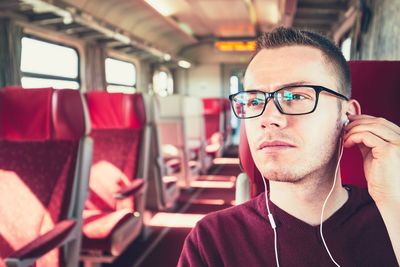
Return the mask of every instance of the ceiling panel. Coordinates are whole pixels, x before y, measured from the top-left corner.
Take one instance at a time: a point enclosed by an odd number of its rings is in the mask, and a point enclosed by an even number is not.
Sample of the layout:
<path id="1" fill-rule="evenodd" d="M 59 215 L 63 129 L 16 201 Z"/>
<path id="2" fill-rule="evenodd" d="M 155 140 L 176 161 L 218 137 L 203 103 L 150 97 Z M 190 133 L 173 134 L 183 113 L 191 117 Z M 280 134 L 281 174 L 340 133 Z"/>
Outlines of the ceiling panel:
<path id="1" fill-rule="evenodd" d="M 80 7 L 85 12 L 99 20 L 103 20 L 107 23 L 127 32 L 150 45 L 171 53 L 176 54 L 182 47 L 193 43 L 192 37 L 183 32 L 175 25 L 170 24 L 164 17 L 142 0 L 127 1 L 123 0 L 116 0 L 112 1 L 106 0 L 87 0 L 83 2 L 80 0 L 64 0 L 62 1 L 76 7 Z"/>
<path id="2" fill-rule="evenodd" d="M 284 1 L 278 0 L 255 0 L 254 3 L 255 8 L 257 17 L 257 21 L 263 26 L 272 26 L 270 25 L 276 26 L 280 22 L 282 17 L 282 13 L 284 9 Z"/>

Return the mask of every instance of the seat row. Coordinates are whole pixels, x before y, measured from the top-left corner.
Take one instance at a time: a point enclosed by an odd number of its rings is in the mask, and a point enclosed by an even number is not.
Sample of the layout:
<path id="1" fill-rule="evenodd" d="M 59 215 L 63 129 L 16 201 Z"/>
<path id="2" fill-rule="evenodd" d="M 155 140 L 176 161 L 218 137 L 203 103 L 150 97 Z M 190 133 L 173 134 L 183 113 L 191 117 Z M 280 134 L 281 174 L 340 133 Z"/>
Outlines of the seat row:
<path id="1" fill-rule="evenodd" d="M 88 266 L 97 262 L 112 262 L 134 240 L 139 236 L 143 228 L 143 213 L 145 208 L 160 209 L 171 208 L 179 195 L 179 186 L 189 187 L 191 181 L 202 171 L 206 171 L 210 164 L 210 157 L 216 155 L 223 145 L 224 133 L 218 139 L 221 143 L 206 140 L 204 130 L 203 104 L 201 100 L 188 97 L 173 96 L 159 99 L 148 95 L 93 92 L 82 94 L 75 90 L 55 90 L 51 88 L 25 89 L 8 87 L 0 90 L 0 243 L 0 266 L 29 266 L 36 262 L 37 266 L 76 266 L 79 258 Z M 206 151 L 208 145 L 221 146 L 211 153 Z M 214 116 L 224 116 L 220 109 Z"/>

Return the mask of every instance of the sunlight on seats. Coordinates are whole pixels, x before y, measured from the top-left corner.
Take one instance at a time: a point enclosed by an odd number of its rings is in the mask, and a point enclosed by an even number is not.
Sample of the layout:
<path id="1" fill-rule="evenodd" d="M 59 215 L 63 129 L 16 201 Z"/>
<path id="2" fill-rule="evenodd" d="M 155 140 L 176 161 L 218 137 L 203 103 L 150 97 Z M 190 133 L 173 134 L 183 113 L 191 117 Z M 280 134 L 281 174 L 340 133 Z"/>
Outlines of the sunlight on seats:
<path id="1" fill-rule="evenodd" d="M 41 220 L 43 229 L 51 229 L 54 224 L 52 217 L 36 194 L 39 193 L 33 191 L 23 180 L 18 174 L 13 171 L 11 171 L 0 169 L 0 179 L 1 185 L 0 190 L 0 194 L 2 198 L 0 205 L 1 222 L 0 225 L 0 235 L 8 244 L 12 249 L 18 249 L 20 245 L 28 243 L 34 236 L 32 235 L 35 230 L 30 230 L 38 227 L 37 222 Z M 27 214 L 30 214 L 30 219 L 27 219 Z M 17 228 L 19 233 L 16 235 Z"/>
<path id="2" fill-rule="evenodd" d="M 164 183 L 168 183 L 177 182 L 178 179 L 177 176 L 163 176 L 162 179 Z"/>
<path id="3" fill-rule="evenodd" d="M 236 180 L 236 176 L 222 175 L 200 175 L 198 178 L 198 180 L 205 181 L 230 181 L 235 182 Z"/>
<path id="4" fill-rule="evenodd" d="M 86 200 L 85 206 L 90 209 L 97 209 L 101 207 L 111 210 L 115 208 L 115 199 L 113 194 L 119 190 L 120 190 L 121 186 L 130 184 L 129 178 L 116 166 L 108 161 L 102 160 L 95 163 L 91 168 L 89 184 L 90 184 L 90 194 L 93 195 Z M 94 201 L 92 200 L 97 199 Z"/>
<path id="5" fill-rule="evenodd" d="M 168 213 L 160 212 L 156 214 L 155 214 L 152 219 L 147 224 L 151 226 L 164 227 L 185 228 L 190 228 L 194 227 L 197 222 L 205 216 L 204 214 L 192 214 L 172 213 Z"/>
<path id="6" fill-rule="evenodd" d="M 232 188 L 234 187 L 234 183 L 230 181 L 192 181 L 190 185 L 194 188 L 225 188 L 227 189 Z"/>
<path id="7" fill-rule="evenodd" d="M 239 158 L 216 158 L 213 160 L 213 164 L 218 165 L 223 165 L 227 164 L 232 165 L 238 165 L 239 163 Z"/>
<path id="8" fill-rule="evenodd" d="M 225 200 L 221 199 L 195 199 L 191 201 L 189 201 L 193 204 L 197 204 L 214 205 L 221 205 L 228 204 L 230 203 L 225 203 Z"/>

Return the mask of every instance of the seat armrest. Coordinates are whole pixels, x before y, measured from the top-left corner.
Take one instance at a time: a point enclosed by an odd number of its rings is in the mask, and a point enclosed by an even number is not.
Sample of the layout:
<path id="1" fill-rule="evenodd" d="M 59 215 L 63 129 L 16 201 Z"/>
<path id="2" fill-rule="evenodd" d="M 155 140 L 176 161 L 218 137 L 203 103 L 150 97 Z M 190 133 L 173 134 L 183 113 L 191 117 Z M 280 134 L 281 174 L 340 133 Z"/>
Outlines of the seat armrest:
<path id="1" fill-rule="evenodd" d="M 59 247 L 68 242 L 78 237 L 79 233 L 76 222 L 75 220 L 64 220 L 55 225 L 53 229 L 38 237 L 23 247 L 9 255 L 4 261 L 8 267 L 16 267 L 29 266 L 33 265 L 36 260 L 45 254 L 54 249 Z"/>
<path id="2" fill-rule="evenodd" d="M 125 198 L 129 196 L 135 195 L 139 193 L 142 193 L 145 185 L 145 181 L 142 179 L 135 179 L 130 185 L 123 188 L 119 191 L 114 194 L 114 198 L 120 200 Z"/>
<path id="3" fill-rule="evenodd" d="M 245 173 L 240 173 L 237 178 L 236 181 L 235 200 L 235 205 L 238 205 L 250 200 L 251 191 L 250 186 L 250 180 L 249 176 Z"/>

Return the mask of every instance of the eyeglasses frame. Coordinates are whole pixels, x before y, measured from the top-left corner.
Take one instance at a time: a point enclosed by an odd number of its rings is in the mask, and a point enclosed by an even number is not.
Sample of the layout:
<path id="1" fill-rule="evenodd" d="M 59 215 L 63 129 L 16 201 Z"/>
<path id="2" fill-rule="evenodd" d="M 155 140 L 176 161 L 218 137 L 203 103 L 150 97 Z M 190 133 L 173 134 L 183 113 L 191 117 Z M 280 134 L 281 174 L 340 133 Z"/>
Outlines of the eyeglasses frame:
<path id="1" fill-rule="evenodd" d="M 229 95 L 230 104 L 235 115 L 238 119 L 249 119 L 261 116 L 264 112 L 267 105 L 269 101 L 269 99 L 273 99 L 275 105 L 281 114 L 294 116 L 299 115 L 304 115 L 309 114 L 314 112 L 317 106 L 320 92 L 324 91 L 344 100 L 348 101 L 349 99 L 345 96 L 331 89 L 327 88 L 323 86 L 302 84 L 303 85 L 293 85 L 287 86 L 280 88 L 273 92 L 266 92 L 259 90 L 253 90 L 241 91 L 234 94 Z M 316 97 L 315 104 L 312 110 L 308 112 L 301 113 L 297 113 L 293 114 L 284 112 L 277 99 L 277 92 L 281 91 L 288 88 L 295 88 L 298 87 L 309 87 L 314 89 L 316 93 Z M 234 97 L 244 92 L 264 93 L 266 100 L 263 109 L 259 115 L 244 118 L 237 116 L 234 106 L 233 102 Z"/>

